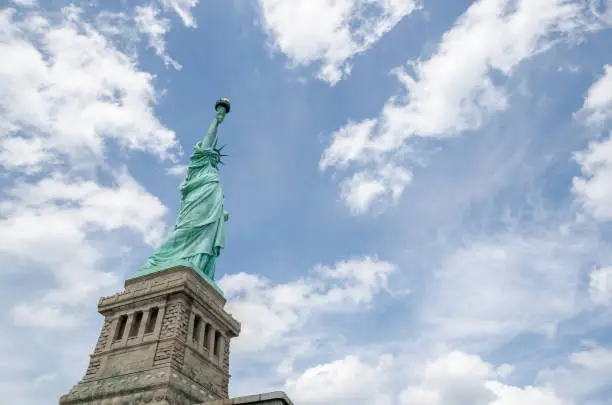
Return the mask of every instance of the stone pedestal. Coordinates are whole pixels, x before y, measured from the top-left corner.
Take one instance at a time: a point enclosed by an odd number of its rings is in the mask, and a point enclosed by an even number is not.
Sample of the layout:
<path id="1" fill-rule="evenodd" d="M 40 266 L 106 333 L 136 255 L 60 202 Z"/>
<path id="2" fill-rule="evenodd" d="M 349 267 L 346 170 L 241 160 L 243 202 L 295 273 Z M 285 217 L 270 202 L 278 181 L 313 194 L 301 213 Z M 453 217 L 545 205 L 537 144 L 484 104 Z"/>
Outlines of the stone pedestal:
<path id="1" fill-rule="evenodd" d="M 124 292 L 100 299 L 98 309 L 105 318 L 101 333 L 84 377 L 70 392 L 60 398 L 60 405 L 94 404 L 99 405 L 147 404 L 164 405 L 189 405 L 218 400 L 228 400 L 230 339 L 239 335 L 240 324 L 224 310 L 225 299 L 192 269 L 185 267 L 178 267 L 126 281 Z"/>

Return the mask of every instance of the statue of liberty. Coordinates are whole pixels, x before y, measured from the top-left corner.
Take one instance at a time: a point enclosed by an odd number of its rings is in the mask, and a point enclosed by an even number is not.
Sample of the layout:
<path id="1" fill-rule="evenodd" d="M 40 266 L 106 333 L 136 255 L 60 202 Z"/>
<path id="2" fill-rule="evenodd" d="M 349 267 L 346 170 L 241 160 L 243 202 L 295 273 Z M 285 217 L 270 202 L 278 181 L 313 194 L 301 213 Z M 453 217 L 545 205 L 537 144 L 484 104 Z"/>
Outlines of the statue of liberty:
<path id="1" fill-rule="evenodd" d="M 181 202 L 177 220 L 173 231 L 134 277 L 139 277 L 159 271 L 181 266 L 192 268 L 215 288 L 220 291 L 214 282 L 216 260 L 224 247 L 225 239 L 225 223 L 228 219 L 228 215 L 224 210 L 224 198 L 220 181 L 218 166 L 221 162 L 221 148 L 216 147 L 217 130 L 230 110 L 229 99 L 223 98 L 215 103 L 216 116 L 203 139 L 197 143 L 191 156 L 185 180 L 180 186 Z"/>

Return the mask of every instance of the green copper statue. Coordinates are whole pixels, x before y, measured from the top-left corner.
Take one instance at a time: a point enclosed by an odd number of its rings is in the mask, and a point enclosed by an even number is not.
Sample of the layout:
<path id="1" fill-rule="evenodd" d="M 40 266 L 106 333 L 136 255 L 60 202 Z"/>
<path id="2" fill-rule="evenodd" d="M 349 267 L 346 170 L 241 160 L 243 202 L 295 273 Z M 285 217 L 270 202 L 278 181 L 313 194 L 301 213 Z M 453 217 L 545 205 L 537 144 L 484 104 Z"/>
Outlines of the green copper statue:
<path id="1" fill-rule="evenodd" d="M 225 240 L 225 223 L 228 219 L 228 215 L 224 210 L 224 197 L 221 186 L 218 167 L 221 162 L 221 150 L 216 147 L 217 129 L 231 109 L 228 99 L 223 98 L 215 103 L 216 117 L 210 125 L 204 138 L 195 145 L 195 150 L 191 157 L 185 180 L 179 187 L 181 194 L 181 203 L 177 221 L 171 234 L 134 277 L 137 277 L 178 266 L 184 266 L 192 268 L 218 290 L 214 282 L 216 260 L 224 246 Z"/>

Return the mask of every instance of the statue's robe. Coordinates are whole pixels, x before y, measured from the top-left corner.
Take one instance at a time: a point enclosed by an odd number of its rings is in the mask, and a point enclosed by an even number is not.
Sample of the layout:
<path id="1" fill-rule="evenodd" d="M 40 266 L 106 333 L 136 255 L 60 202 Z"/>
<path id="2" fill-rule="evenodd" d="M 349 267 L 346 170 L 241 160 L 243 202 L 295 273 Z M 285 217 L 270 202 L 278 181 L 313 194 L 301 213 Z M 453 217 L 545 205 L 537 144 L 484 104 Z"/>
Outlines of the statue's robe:
<path id="1" fill-rule="evenodd" d="M 218 151 L 210 147 L 205 147 L 201 141 L 196 144 L 194 153 L 191 157 L 185 181 L 180 185 L 181 197 L 181 203 L 177 221 L 171 234 L 150 258 L 141 271 L 152 269 L 159 270 L 180 265 L 188 266 L 214 280 L 216 258 L 220 255 L 225 243 L 225 223 L 227 216 L 224 210 L 224 199 L 220 181 L 218 166 L 221 157 Z"/>

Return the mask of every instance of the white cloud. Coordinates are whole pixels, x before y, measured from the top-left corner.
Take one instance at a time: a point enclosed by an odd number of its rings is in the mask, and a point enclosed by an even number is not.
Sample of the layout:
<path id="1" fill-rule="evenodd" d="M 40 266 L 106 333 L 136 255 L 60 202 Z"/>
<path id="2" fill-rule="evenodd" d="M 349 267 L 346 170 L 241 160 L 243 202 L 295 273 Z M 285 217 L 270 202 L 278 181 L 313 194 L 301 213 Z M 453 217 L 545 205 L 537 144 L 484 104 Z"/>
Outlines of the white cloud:
<path id="1" fill-rule="evenodd" d="M 609 137 L 601 141 L 595 141 L 591 143 L 586 151 L 579 152 L 575 154 L 576 161 L 580 164 L 582 176 L 573 178 L 573 190 L 576 194 L 579 201 L 587 212 L 591 214 L 596 220 L 607 221 L 612 219 L 612 138 Z"/>
<path id="2" fill-rule="evenodd" d="M 589 88 L 589 89 L 582 108 L 578 113 L 579 117 L 581 114 L 589 125 L 601 125 L 612 117 L 612 65 L 604 65 L 604 75 Z"/>
<path id="3" fill-rule="evenodd" d="M 587 150 L 575 153 L 575 159 L 580 165 L 582 176 L 573 178 L 573 190 L 576 194 L 579 202 L 583 205 L 584 209 L 597 220 L 606 221 L 612 219 L 612 138 L 608 136 L 604 139 L 591 142 Z M 576 115 L 590 125 L 598 127 L 604 125 L 612 116 L 612 66 L 606 64 L 604 68 L 605 74 L 589 88 L 583 107 Z"/>
<path id="4" fill-rule="evenodd" d="M 392 203 L 397 203 L 401 195 L 406 184 L 409 183 L 412 177 L 412 173 L 402 167 L 400 167 L 389 164 L 380 168 L 376 171 L 363 171 L 356 173 L 352 178 L 343 180 L 341 187 L 341 195 L 347 205 L 353 214 L 362 214 L 368 211 L 372 206 L 378 202 L 381 209 L 385 207 L 388 202 L 387 199 L 381 199 L 384 194 L 390 193 Z"/>
<path id="5" fill-rule="evenodd" d="M 378 41 L 381 37 L 395 27 L 399 21 L 416 9 L 419 2 L 414 0 L 259 0 L 262 24 L 276 48 L 285 54 L 295 65 L 309 65 L 315 62 L 321 63 L 317 77 L 333 85 L 348 75 L 351 69 L 350 60 L 357 55 L 365 51 Z"/>
<path id="6" fill-rule="evenodd" d="M 154 244 L 160 241 L 162 232 L 157 221 L 165 212 L 165 208 L 156 197 L 148 193 L 132 178 L 125 174 L 118 174 L 117 183 L 114 187 L 105 187 L 91 180 L 81 180 L 58 175 L 43 179 L 35 183 L 19 182 L 6 192 L 7 197 L 0 206 L 0 212 L 12 221 L 16 221 L 17 216 L 31 212 L 35 215 L 42 214 L 62 214 L 77 208 L 78 217 L 74 216 L 79 224 L 94 223 L 104 230 L 112 230 L 124 226 L 139 232 L 149 243 Z"/>
<path id="7" fill-rule="evenodd" d="M 33 7 L 37 5 L 37 1 L 35 0 L 11 0 L 11 2 L 17 5 L 27 7 Z"/>
<path id="8" fill-rule="evenodd" d="M 498 382 L 488 382 L 487 387 L 499 397 L 489 405 L 513 405 L 517 404 L 528 405 L 571 405 L 571 402 L 562 399 L 553 391 L 548 388 L 528 386 L 523 388 L 505 385 Z"/>
<path id="9" fill-rule="evenodd" d="M 392 357 L 385 355 L 380 357 L 375 365 L 363 361 L 358 357 L 352 355 L 330 363 L 318 365 L 308 369 L 295 378 L 288 379 L 285 383 L 285 389 L 295 403 L 318 405 L 332 404 L 339 405 L 393 405 L 392 393 L 385 391 L 384 386 L 391 371 Z"/>
<path id="10" fill-rule="evenodd" d="M 160 10 L 150 5 L 148 6 L 137 6 L 135 9 L 135 15 L 134 19 L 139 32 L 148 36 L 149 43 L 149 47 L 153 48 L 158 56 L 162 58 L 166 66 L 171 65 L 175 70 L 180 70 L 182 66 L 166 54 L 165 34 L 170 30 L 170 20 L 163 18 L 158 18 Z"/>
<path id="11" fill-rule="evenodd" d="M 192 28 L 198 27 L 192 13 L 191 9 L 197 6 L 200 0 L 161 0 L 162 5 L 167 9 L 170 9 L 177 13 L 180 18 L 185 26 Z"/>
<path id="12" fill-rule="evenodd" d="M 422 379 L 420 384 L 408 386 L 400 395 L 400 404 L 405 405 L 513 405 L 517 404 L 530 405 L 559 405 L 570 404 L 563 401 L 553 392 L 546 388 L 529 386 L 523 388 L 507 385 L 497 379 L 501 377 L 493 366 L 483 361 L 479 356 L 471 355 L 457 351 L 442 355 L 433 361 L 427 363 L 418 372 Z"/>
<path id="13" fill-rule="evenodd" d="M 414 61 L 409 64 L 412 74 L 402 67 L 394 70 L 407 95 L 403 97 L 391 97 L 384 107 L 379 117 L 355 124 L 351 122 L 333 134 L 331 143 L 321 157 L 321 169 L 335 165 L 344 168 L 351 164 L 362 166 L 369 164 L 376 170 L 381 170 L 386 161 L 398 159 L 397 149 L 403 151 L 406 140 L 412 137 L 446 137 L 479 128 L 491 114 L 506 108 L 508 104 L 504 88 L 493 81 L 492 73 L 508 76 L 524 61 L 548 49 L 561 38 L 574 36 L 590 28 L 590 13 L 586 13 L 584 5 L 566 0 L 480 0 L 472 5 L 450 30 L 445 33 L 435 53 L 427 59 Z M 372 198 L 388 197 L 397 198 L 397 184 L 383 186 L 375 193 L 371 193 Z M 404 184 L 408 183 L 410 176 L 405 176 Z M 351 196 L 343 189 L 343 195 Z"/>
<path id="14" fill-rule="evenodd" d="M 610 350 L 596 345 L 586 350 L 574 353 L 570 357 L 571 363 L 579 365 L 595 371 L 608 371 L 612 369 L 612 350 Z"/>
<path id="15" fill-rule="evenodd" d="M 371 304 L 376 294 L 387 287 L 388 276 L 396 269 L 391 263 L 367 257 L 362 259 L 356 259 L 338 262 L 334 267 L 316 266 L 312 276 L 288 283 L 275 285 L 260 276 L 243 273 L 224 276 L 218 283 L 228 299 L 227 310 L 243 322 L 242 330 L 233 347 L 233 352 L 260 352 L 265 348 L 280 345 L 290 332 L 298 332 L 314 313 L 336 312 L 350 310 Z"/>
<path id="16" fill-rule="evenodd" d="M 544 386 L 528 386 L 522 387 L 505 384 L 504 380 L 506 372 L 513 367 L 505 363 L 497 367 L 486 362 L 479 356 L 459 351 L 449 351 L 441 354 L 433 359 L 420 364 L 416 363 L 409 364 L 403 363 L 389 355 L 382 355 L 371 361 L 367 361 L 355 355 L 350 355 L 338 360 L 310 367 L 285 382 L 285 389 L 296 403 L 327 405 L 337 404 L 376 405 L 511 405 L 519 404 L 532 405 L 571 405 L 551 389 Z"/>
<path id="17" fill-rule="evenodd" d="M 6 168 L 18 168 L 22 171 L 29 174 L 37 172 L 41 169 L 41 163 L 52 164 L 58 162 L 58 160 L 52 151 L 45 146 L 45 140 L 38 138 L 26 138 L 18 136 L 3 139 L 0 145 L 0 160 Z"/>
<path id="18" fill-rule="evenodd" d="M 491 365 L 485 363 L 477 356 L 470 355 L 460 352 L 451 352 L 425 364 L 423 368 L 419 370 L 422 377 L 420 384 L 407 387 L 400 395 L 400 403 L 408 405 L 489 405 L 496 396 L 485 386 L 486 379 L 495 374 Z"/>
<path id="19" fill-rule="evenodd" d="M 350 122 L 332 135 L 332 143 L 323 153 L 319 165 L 320 169 L 324 170 L 331 166 L 347 167 L 353 161 L 358 161 L 364 158 L 363 153 L 368 147 L 370 135 L 374 129 L 377 121 L 373 119 L 365 120 L 358 123 Z"/>
<path id="20" fill-rule="evenodd" d="M 590 295 L 594 302 L 604 304 L 608 304 L 612 303 L 612 267 L 603 267 L 593 270 L 590 275 L 589 288 Z"/>
<path id="21" fill-rule="evenodd" d="M 110 11 L 102 10 L 97 13 L 93 22 L 95 29 L 109 40 L 120 50 L 130 56 L 135 62 L 138 58 L 139 43 L 144 40 L 147 46 L 152 49 L 162 60 L 166 67 L 170 66 L 177 70 L 183 69 L 181 65 L 167 54 L 166 34 L 172 29 L 170 19 L 161 17 L 162 11 L 153 4 L 135 6 L 131 12 L 121 11 Z"/>
<path id="22" fill-rule="evenodd" d="M 63 9 L 64 18 L 57 23 L 33 11 L 20 18 L 11 8 L 0 11 L 0 53 L 13 63 L 0 64 L 0 105 L 2 112 L 0 119 L 0 155 L 3 165 L 12 170 L 40 170 L 42 166 L 66 155 L 74 162 L 88 163 L 101 161 L 107 141 L 115 141 L 127 148 L 145 150 L 163 157 L 172 156 L 177 144 L 175 134 L 160 123 L 153 113 L 152 106 L 156 101 L 156 94 L 151 74 L 137 70 L 134 60 L 117 50 L 109 40 L 80 18 L 78 8 Z M 33 152 L 24 158 L 26 149 Z"/>

